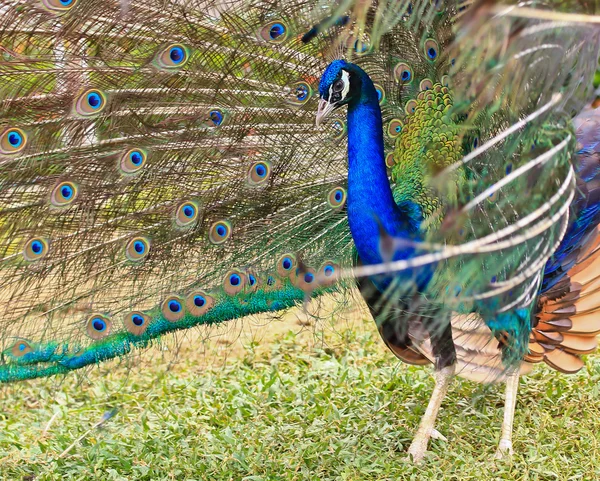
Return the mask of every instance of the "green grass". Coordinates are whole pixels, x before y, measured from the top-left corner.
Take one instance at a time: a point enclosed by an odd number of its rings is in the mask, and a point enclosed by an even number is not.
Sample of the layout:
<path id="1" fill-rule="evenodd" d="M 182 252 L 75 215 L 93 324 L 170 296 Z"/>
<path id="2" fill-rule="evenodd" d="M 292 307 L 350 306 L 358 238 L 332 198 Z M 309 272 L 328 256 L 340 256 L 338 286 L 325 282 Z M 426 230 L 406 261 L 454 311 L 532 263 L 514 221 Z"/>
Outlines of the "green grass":
<path id="1" fill-rule="evenodd" d="M 71 376 L 51 382 L 32 381 L 1 390 L 0 437 L 0 480 L 354 480 L 600 480 L 600 357 L 590 357 L 585 368 L 575 376 L 564 376 L 543 367 L 521 381 L 514 440 L 516 455 L 509 461 L 493 461 L 502 417 L 502 389 L 459 380 L 453 385 L 441 411 L 438 428 L 450 441 L 433 441 L 424 465 L 416 467 L 405 461 L 405 452 L 432 390 L 430 369 L 402 365 L 383 346 L 370 320 L 350 330 L 325 331 L 325 343 L 315 343 L 313 335 L 284 333 L 258 348 L 247 346 L 226 362 L 218 361 L 204 368 L 207 358 L 189 346 L 180 355 L 181 361 L 168 370 L 158 356 L 142 356 L 134 369 L 116 363 L 87 373 L 85 378 Z M 99 429 L 95 429 L 61 458 L 61 453 L 114 406 L 119 412 Z"/>

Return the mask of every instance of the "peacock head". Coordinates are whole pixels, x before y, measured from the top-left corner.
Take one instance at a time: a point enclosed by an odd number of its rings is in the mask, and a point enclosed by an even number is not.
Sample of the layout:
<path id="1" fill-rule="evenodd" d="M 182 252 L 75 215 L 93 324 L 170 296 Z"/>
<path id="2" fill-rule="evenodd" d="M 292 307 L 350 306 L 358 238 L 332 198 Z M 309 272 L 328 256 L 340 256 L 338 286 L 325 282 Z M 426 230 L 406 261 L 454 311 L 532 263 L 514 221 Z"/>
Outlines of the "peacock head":
<path id="1" fill-rule="evenodd" d="M 327 66 L 321 78 L 319 86 L 319 91 L 320 97 L 316 119 L 316 126 L 332 112 L 342 106 L 350 103 L 351 101 L 360 97 L 362 70 L 357 66 L 342 60 L 335 60 Z"/>

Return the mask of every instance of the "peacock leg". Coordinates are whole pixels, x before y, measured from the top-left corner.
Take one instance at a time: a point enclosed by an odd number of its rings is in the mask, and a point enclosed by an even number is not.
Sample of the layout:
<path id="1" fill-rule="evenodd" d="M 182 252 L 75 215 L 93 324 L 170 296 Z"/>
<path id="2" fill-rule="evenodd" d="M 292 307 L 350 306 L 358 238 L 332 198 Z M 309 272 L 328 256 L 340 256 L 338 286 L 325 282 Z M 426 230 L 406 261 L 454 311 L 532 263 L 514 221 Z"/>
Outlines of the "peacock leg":
<path id="1" fill-rule="evenodd" d="M 434 427 L 441 404 L 446 394 L 451 381 L 454 375 L 455 369 L 454 365 L 450 365 L 436 371 L 434 375 L 435 379 L 435 386 L 425 413 L 422 418 L 416 434 L 408 450 L 408 454 L 412 457 L 413 462 L 418 463 L 422 460 L 426 452 L 429 440 L 433 433 L 437 433 Z"/>
<path id="2" fill-rule="evenodd" d="M 518 370 L 507 376 L 506 386 L 504 416 L 503 420 L 501 436 L 498 448 L 495 455 L 495 459 L 500 459 L 513 454 L 512 441 L 512 435 L 514 418 L 519 380 L 519 374 Z"/>

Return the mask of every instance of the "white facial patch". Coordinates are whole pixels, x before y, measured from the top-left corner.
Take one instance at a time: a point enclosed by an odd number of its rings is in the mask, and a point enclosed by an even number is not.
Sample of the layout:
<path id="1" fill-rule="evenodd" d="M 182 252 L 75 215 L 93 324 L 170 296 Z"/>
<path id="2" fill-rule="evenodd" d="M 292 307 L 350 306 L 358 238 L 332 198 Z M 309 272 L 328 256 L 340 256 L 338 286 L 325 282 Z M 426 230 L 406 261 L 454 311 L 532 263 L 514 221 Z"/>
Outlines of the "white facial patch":
<path id="1" fill-rule="evenodd" d="M 343 83 L 343 88 L 341 92 L 333 92 L 333 83 L 329 89 L 329 94 L 328 103 L 336 103 L 341 101 L 345 99 L 350 89 L 349 75 L 348 71 L 341 69 L 342 75 L 341 79 Z M 332 98 L 334 94 L 341 96 L 340 99 L 334 100 Z"/>
<path id="2" fill-rule="evenodd" d="M 344 83 L 344 88 L 342 92 L 342 99 L 345 99 L 347 94 L 348 94 L 350 87 L 349 77 L 349 73 L 347 71 L 343 70 L 342 71 L 342 79 Z"/>

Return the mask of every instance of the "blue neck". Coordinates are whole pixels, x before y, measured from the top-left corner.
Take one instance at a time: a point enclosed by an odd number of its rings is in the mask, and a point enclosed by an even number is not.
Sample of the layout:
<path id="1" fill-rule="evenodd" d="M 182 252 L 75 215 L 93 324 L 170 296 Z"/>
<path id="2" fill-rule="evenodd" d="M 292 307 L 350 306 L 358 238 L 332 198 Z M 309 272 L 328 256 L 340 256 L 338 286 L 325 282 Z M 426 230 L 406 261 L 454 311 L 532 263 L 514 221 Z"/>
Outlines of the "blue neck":
<path id="1" fill-rule="evenodd" d="M 382 119 L 377 93 L 371 80 L 365 72 L 355 67 L 361 78 L 361 97 L 349 103 L 348 112 L 348 156 L 349 162 L 348 185 L 348 217 L 351 233 L 361 261 L 365 264 L 376 264 L 385 261 L 403 259 L 413 254 L 414 249 L 408 247 L 393 251 L 386 251 L 385 232 L 389 237 L 417 240 L 419 236 L 419 227 L 422 216 L 419 207 L 412 202 L 406 203 L 400 207 L 395 203 L 389 182 L 385 164 Z"/>

